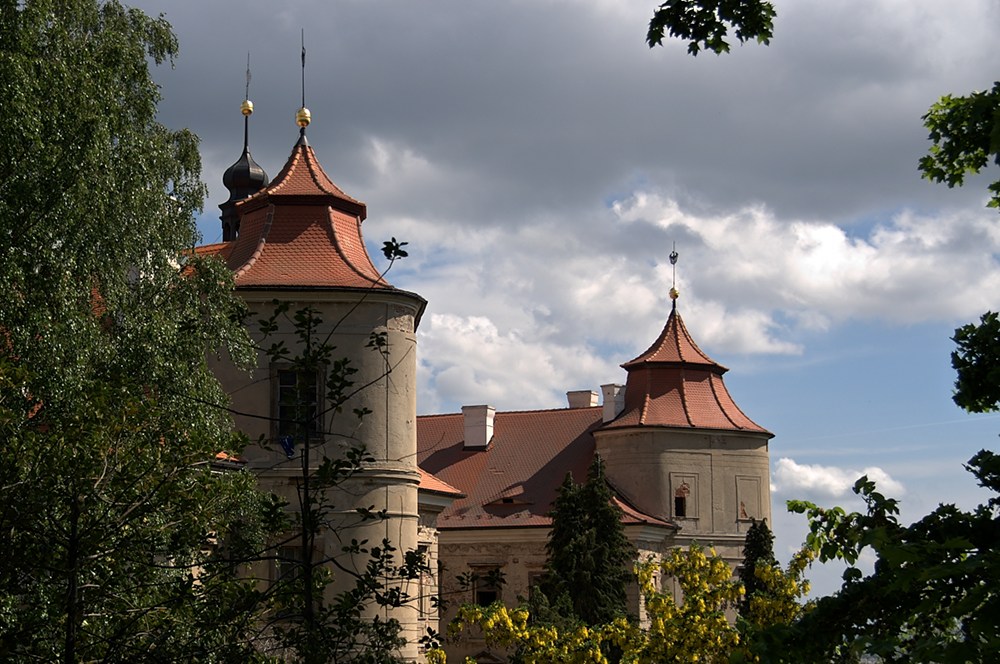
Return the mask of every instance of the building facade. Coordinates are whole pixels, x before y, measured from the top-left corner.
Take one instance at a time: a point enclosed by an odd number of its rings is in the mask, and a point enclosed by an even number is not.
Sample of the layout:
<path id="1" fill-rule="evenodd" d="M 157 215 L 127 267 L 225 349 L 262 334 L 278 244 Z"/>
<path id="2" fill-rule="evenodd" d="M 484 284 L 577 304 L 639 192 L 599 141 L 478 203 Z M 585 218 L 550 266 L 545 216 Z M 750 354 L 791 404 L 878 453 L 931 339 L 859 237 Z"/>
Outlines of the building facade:
<path id="1" fill-rule="evenodd" d="M 315 542 L 319 553 L 349 567 L 360 563 L 341 553 L 345 538 L 389 540 L 402 551 L 419 550 L 430 565 L 409 591 L 415 600 L 393 615 L 403 624 L 408 643 L 401 656 L 418 662 L 417 638 L 429 627 L 442 631 L 459 603 L 525 598 L 544 569 L 550 507 L 567 472 L 581 483 L 595 454 L 601 455 L 628 536 L 644 558 L 695 541 L 712 545 L 735 567 L 742 558 L 742 542 L 752 519 L 770 519 L 768 444 L 772 434 L 752 421 L 737 406 L 722 381 L 726 369 L 699 350 L 676 308 L 676 293 L 663 331 L 648 349 L 623 365 L 627 382 L 567 393 L 567 408 L 500 413 L 487 404 L 465 406 L 460 413 L 417 416 L 416 370 L 417 330 L 426 301 L 385 281 L 368 256 L 360 231 L 368 209 L 331 182 L 305 137 L 308 118 L 300 113 L 300 136 L 281 172 L 270 182 L 247 148 L 223 178 L 232 195 L 222 206 L 224 242 L 199 248 L 200 254 L 218 256 L 233 271 L 237 290 L 252 312 L 249 321 L 270 317 L 276 301 L 289 302 L 289 312 L 309 307 L 319 321 L 311 337 L 336 348 L 336 358 L 349 358 L 355 388 L 345 404 L 331 404 L 321 387 L 326 376 L 262 351 L 250 375 L 222 360 L 214 369 L 232 398 L 237 428 L 264 445 L 250 445 L 245 458 L 264 486 L 295 506 L 307 434 L 315 464 L 362 442 L 374 461 L 337 491 L 341 519 Z M 279 316 L 265 337 L 257 327 L 250 330 L 262 349 L 281 342 L 294 358 L 309 346 L 288 318 Z M 448 646 L 450 657 L 502 658 L 471 636 Z M 290 431 L 289 403 L 303 408 L 303 394 L 317 431 Z M 385 520 L 357 521 L 354 507 L 384 509 Z M 441 597 L 453 608 L 440 613 L 435 598 Z M 500 586 L 489 581 L 499 571 L 507 582 Z M 634 591 L 632 609 L 641 616 L 640 600 Z M 361 419 L 349 415 L 357 410 L 368 413 Z"/>

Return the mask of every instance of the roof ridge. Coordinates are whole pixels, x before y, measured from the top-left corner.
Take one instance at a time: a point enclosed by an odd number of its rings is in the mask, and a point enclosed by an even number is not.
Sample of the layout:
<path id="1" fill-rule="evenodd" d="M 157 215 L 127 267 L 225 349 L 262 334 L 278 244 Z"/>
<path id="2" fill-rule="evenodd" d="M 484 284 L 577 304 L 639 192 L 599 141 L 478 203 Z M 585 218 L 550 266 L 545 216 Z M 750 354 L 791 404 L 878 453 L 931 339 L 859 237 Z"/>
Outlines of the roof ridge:
<path id="1" fill-rule="evenodd" d="M 329 224 L 328 231 L 332 237 L 333 245 L 335 250 L 339 255 L 345 264 L 356 274 L 360 277 L 371 281 L 373 286 L 383 286 L 393 288 L 390 284 L 384 280 L 383 276 L 374 265 L 366 250 L 361 252 L 371 270 L 377 277 L 373 279 L 370 274 L 365 274 L 348 256 L 342 245 L 342 239 L 336 228 L 336 220 L 334 216 L 334 210 L 333 206 L 327 204 L 327 221 Z M 360 227 L 357 230 L 360 238 Z"/>
<path id="2" fill-rule="evenodd" d="M 267 243 L 266 241 L 272 225 L 274 210 L 274 205 L 270 203 L 263 227 L 257 239 L 257 243 L 253 253 L 250 256 L 233 274 L 234 281 L 251 269 L 263 253 Z"/>

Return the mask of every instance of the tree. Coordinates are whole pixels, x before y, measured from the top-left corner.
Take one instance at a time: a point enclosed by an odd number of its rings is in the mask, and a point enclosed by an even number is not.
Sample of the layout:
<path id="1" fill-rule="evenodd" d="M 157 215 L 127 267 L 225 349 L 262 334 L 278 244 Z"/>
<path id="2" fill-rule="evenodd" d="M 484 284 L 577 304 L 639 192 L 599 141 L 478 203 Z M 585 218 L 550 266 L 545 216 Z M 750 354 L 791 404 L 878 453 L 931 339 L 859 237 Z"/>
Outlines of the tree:
<path id="1" fill-rule="evenodd" d="M 775 11 L 772 3 L 764 0 L 667 0 L 655 9 L 647 33 L 647 42 L 650 47 L 662 45 L 665 34 L 688 41 L 688 52 L 695 57 L 701 50 L 708 50 L 719 54 L 730 51 L 730 45 L 726 40 L 729 29 L 733 28 L 737 38 L 742 44 L 752 39 L 768 45 L 773 34 L 773 22 Z"/>
<path id="2" fill-rule="evenodd" d="M 474 627 L 481 631 L 488 645 L 516 650 L 519 660 L 528 664 L 594 662 L 609 662 L 607 652 L 612 651 L 624 662 L 716 662 L 752 660 L 754 656 L 749 647 L 757 629 L 745 629 L 729 622 L 726 611 L 740 602 L 744 592 L 742 583 L 734 578 L 730 566 L 713 551 L 694 544 L 688 550 L 674 549 L 661 560 L 649 560 L 635 566 L 648 624 L 644 626 L 621 616 L 602 624 L 557 626 L 533 621 L 528 607 L 508 608 L 498 602 L 488 607 L 464 605 L 448 630 L 453 635 Z M 786 573 L 778 569 L 763 578 L 762 590 L 770 598 L 773 616 L 797 615 L 801 608 L 796 600 L 802 595 L 801 574 L 809 559 L 808 554 L 795 558 L 795 567 Z M 439 664 L 445 661 L 442 650 L 433 651 L 433 661 Z M 675 583 L 679 592 L 670 591 L 670 583 Z M 777 623 L 769 622 L 760 627 L 771 627 Z"/>
<path id="3" fill-rule="evenodd" d="M 621 511 L 613 502 L 613 495 L 605 478 L 603 461 L 596 454 L 584 485 L 576 485 L 568 473 L 551 510 L 552 528 L 546 548 L 548 555 L 541 590 L 556 615 L 589 625 L 599 625 L 627 615 L 627 585 L 632 582 L 631 568 L 635 560 L 635 550 L 625 535 L 621 520 Z"/>
<path id="4" fill-rule="evenodd" d="M 767 526 L 766 520 L 759 521 L 753 520 L 751 526 L 747 532 L 744 547 L 744 559 L 740 576 L 745 588 L 745 592 L 740 604 L 740 612 L 744 617 L 748 614 L 752 598 L 762 593 L 763 589 L 763 580 L 758 578 L 757 573 L 758 568 L 772 568 L 777 565 L 773 550 L 774 535 Z"/>
<path id="5" fill-rule="evenodd" d="M 5 98 L 0 107 L 0 286 L 5 294 L 0 313 L 0 518 L 5 554 L 0 560 L 0 658 L 22 661 L 252 661 L 255 655 L 244 636 L 257 600 L 254 587 L 240 580 L 236 560 L 266 537 L 269 503 L 231 456 L 214 464 L 217 453 L 238 451 L 222 392 L 206 364 L 206 355 L 225 347 L 236 360 L 248 358 L 247 338 L 240 323 L 243 313 L 225 266 L 187 254 L 198 238 L 193 219 L 204 193 L 195 136 L 166 129 L 155 120 L 159 92 L 148 73 L 147 59 L 158 64 L 173 58 L 178 45 L 167 23 L 110 0 L 31 0 L 0 2 L 0 76 Z"/>
<path id="6" fill-rule="evenodd" d="M 1000 166 L 1000 82 L 994 82 L 992 89 L 985 91 L 977 91 L 963 97 L 942 96 L 923 117 L 925 126 L 929 131 L 929 138 L 933 143 L 927 155 L 921 158 L 919 167 L 925 178 L 935 182 L 944 183 L 950 188 L 963 185 L 967 175 L 976 174 L 989 165 L 990 160 Z M 1000 208 L 1000 178 L 989 185 L 990 199 L 988 207 Z"/>
<path id="7" fill-rule="evenodd" d="M 958 348 L 951 355 L 952 365 L 957 374 L 953 398 L 956 404 L 970 412 L 989 412 L 996 411 L 1000 402 L 1000 320 L 995 312 L 987 312 L 981 316 L 980 325 L 968 324 L 957 329 L 952 339 Z"/>
<path id="8" fill-rule="evenodd" d="M 946 662 L 989 661 L 1000 646 L 995 620 L 1000 610 L 1000 597 L 993 582 L 1000 569 L 995 551 L 1000 539 L 996 496 L 968 513 L 944 504 L 909 527 L 898 523 L 898 502 L 877 492 L 875 484 L 863 476 L 853 487 L 866 503 L 866 513 L 848 513 L 839 508 L 826 509 L 804 501 L 790 501 L 790 510 L 807 514 L 811 528 L 807 542 L 817 553 L 820 561 L 842 559 L 849 563 L 841 590 L 817 601 L 814 608 L 790 626 L 759 637 L 757 653 L 764 662 L 849 661 L 872 654 L 887 662 Z M 967 465 L 982 485 L 995 493 L 1000 489 L 1000 458 L 991 452 L 981 451 Z M 854 566 L 866 548 L 876 556 L 874 572 L 867 576 Z"/>

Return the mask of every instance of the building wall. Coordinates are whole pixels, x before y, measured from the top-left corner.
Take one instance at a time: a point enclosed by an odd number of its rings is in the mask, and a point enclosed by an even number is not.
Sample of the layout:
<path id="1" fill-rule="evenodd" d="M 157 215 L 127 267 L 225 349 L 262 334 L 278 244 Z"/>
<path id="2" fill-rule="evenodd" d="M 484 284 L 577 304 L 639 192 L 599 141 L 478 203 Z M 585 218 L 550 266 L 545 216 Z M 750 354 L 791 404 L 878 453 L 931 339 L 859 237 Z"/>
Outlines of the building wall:
<path id="1" fill-rule="evenodd" d="M 362 292 L 319 290 L 296 294 L 287 318 L 307 304 L 317 310 L 323 321 L 315 335 L 335 347 L 330 359 L 351 358 L 355 394 L 339 412 L 324 418 L 321 436 L 313 440 L 309 464 L 314 471 L 325 455 L 335 459 L 360 442 L 374 459 L 363 472 L 340 485 L 332 497 L 331 527 L 316 539 L 323 556 L 336 557 L 350 569 L 363 570 L 367 558 L 351 559 L 341 552 L 342 545 L 354 538 L 376 544 L 387 538 L 400 553 L 418 548 L 418 473 L 416 467 L 416 352 L 415 321 L 420 305 L 414 297 L 375 290 Z M 288 365 L 284 362 L 272 363 L 262 350 L 249 373 L 224 360 L 216 361 L 215 371 L 232 400 L 237 428 L 248 436 L 251 442 L 244 454 L 250 468 L 257 473 L 262 487 L 283 496 L 293 510 L 297 506 L 296 488 L 301 471 L 303 446 L 298 442 L 290 459 L 275 440 L 276 370 Z M 248 318 L 250 334 L 263 348 L 282 341 L 293 356 L 302 349 L 291 320 L 281 320 L 277 333 L 263 340 L 256 322 L 274 311 L 273 299 L 289 299 L 290 293 L 240 290 L 252 313 Z M 393 614 L 404 626 L 408 644 L 404 656 L 416 660 L 419 631 L 418 608 L 415 603 Z M 360 506 L 386 511 L 387 519 L 362 521 L 355 510 Z M 384 355 L 369 346 L 372 334 L 385 332 L 388 343 Z M 349 574 L 336 574 L 331 594 L 353 584 Z M 370 412 L 359 421 L 353 410 L 364 409 Z"/>
<path id="2" fill-rule="evenodd" d="M 715 545 L 719 554 L 731 562 L 742 559 L 742 544 L 752 519 L 771 519 L 768 443 L 768 435 L 737 432 L 638 427 L 624 430 L 613 429 L 595 432 L 597 452 L 605 461 L 607 475 L 616 488 L 638 508 L 647 514 L 672 521 L 681 527 L 675 539 L 678 545 L 686 546 L 692 541 Z M 683 497 L 683 506 L 677 503 Z"/>

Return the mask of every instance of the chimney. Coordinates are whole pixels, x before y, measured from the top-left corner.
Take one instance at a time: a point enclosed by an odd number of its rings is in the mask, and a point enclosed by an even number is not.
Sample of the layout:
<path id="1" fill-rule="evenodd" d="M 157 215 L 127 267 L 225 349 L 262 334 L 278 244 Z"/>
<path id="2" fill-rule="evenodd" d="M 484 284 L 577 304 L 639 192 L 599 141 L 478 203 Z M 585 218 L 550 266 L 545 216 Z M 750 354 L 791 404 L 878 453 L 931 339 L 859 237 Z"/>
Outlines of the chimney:
<path id="1" fill-rule="evenodd" d="M 624 408 L 625 389 L 623 385 L 617 384 L 606 384 L 601 386 L 603 397 L 603 422 L 607 423 L 615 419 L 621 413 Z"/>
<path id="2" fill-rule="evenodd" d="M 488 405 L 476 405 L 472 406 L 463 406 L 462 411 L 464 422 L 464 448 L 469 449 L 486 449 L 493 437 L 495 408 Z"/>
<path id="3" fill-rule="evenodd" d="M 591 390 L 576 390 L 566 392 L 569 408 L 588 408 L 599 404 L 597 393 Z"/>

